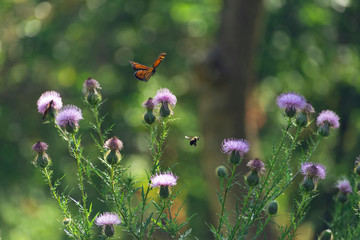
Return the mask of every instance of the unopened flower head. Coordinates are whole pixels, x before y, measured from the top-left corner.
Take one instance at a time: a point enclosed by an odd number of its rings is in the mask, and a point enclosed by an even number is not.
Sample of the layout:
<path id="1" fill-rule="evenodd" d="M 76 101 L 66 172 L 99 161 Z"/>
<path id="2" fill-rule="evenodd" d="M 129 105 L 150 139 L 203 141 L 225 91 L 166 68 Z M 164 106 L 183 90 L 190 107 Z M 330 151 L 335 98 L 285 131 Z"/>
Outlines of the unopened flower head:
<path id="1" fill-rule="evenodd" d="M 307 162 L 305 162 L 301 164 L 301 172 L 305 179 L 309 177 L 310 178 L 314 179 L 315 181 L 319 179 L 325 179 L 326 173 L 326 167 L 321 164 L 317 163 Z"/>
<path id="2" fill-rule="evenodd" d="M 302 96 L 294 92 L 287 92 L 289 93 L 284 93 L 277 97 L 277 104 L 279 108 L 284 109 L 287 116 L 292 117 L 296 114 L 296 112 L 304 109 L 306 105 L 306 99 Z"/>
<path id="3" fill-rule="evenodd" d="M 116 137 L 113 137 L 109 139 L 105 142 L 104 147 L 105 148 L 115 151 L 116 150 L 121 150 L 123 147 L 123 142 Z"/>
<path id="4" fill-rule="evenodd" d="M 263 174 L 265 171 L 265 165 L 260 159 L 256 158 L 252 160 L 250 160 L 247 164 L 247 165 L 253 172 L 257 172 L 261 174 Z"/>
<path id="5" fill-rule="evenodd" d="M 242 139 L 238 139 L 233 138 L 229 139 L 224 139 L 222 143 L 222 151 L 227 154 L 231 154 L 232 152 L 236 152 L 240 154 L 240 155 L 242 158 L 244 154 L 248 152 L 250 148 L 250 145 L 246 140 Z"/>
<path id="6" fill-rule="evenodd" d="M 50 157 L 47 155 L 46 150 L 48 149 L 48 145 L 46 143 L 38 141 L 38 142 L 33 145 L 32 148 L 36 153 L 36 156 L 33 162 L 34 165 L 40 168 L 45 168 L 50 165 L 51 161 Z"/>
<path id="7" fill-rule="evenodd" d="M 344 180 L 339 180 L 336 185 L 336 189 L 337 187 L 339 191 L 340 192 L 344 194 L 348 194 L 353 192 L 350 183 L 347 179 L 342 179 Z"/>
<path id="8" fill-rule="evenodd" d="M 45 152 L 48 148 L 48 144 L 44 143 L 46 142 L 41 142 L 39 141 L 33 145 L 32 148 L 35 152 L 40 153 L 41 153 Z"/>
<path id="9" fill-rule="evenodd" d="M 88 91 L 92 91 L 97 89 L 101 89 L 100 85 L 98 81 L 90 77 L 86 80 L 85 81 L 83 85 L 84 87 L 85 92 L 86 90 Z"/>
<path id="10" fill-rule="evenodd" d="M 158 187 L 165 186 L 172 187 L 176 185 L 178 177 L 173 174 L 174 173 L 168 172 L 164 172 L 166 173 L 162 173 L 154 175 L 151 178 L 151 186 L 154 187 Z"/>
<path id="11" fill-rule="evenodd" d="M 148 111 L 152 111 L 153 110 L 155 105 L 153 99 L 154 98 L 149 97 L 151 98 L 149 98 L 143 103 L 143 107 L 145 107 Z"/>
<path id="12" fill-rule="evenodd" d="M 175 107 L 177 100 L 176 96 L 171 93 L 169 89 L 163 88 L 164 89 L 159 89 L 153 100 L 155 106 L 161 103 L 162 104 L 166 103 L 172 105 L 170 106 Z"/>
<path id="13" fill-rule="evenodd" d="M 106 212 L 99 215 L 98 216 L 95 221 L 95 223 L 97 226 L 110 225 L 118 225 L 122 222 L 121 221 L 117 214 L 108 212 Z"/>
<path id="14" fill-rule="evenodd" d="M 47 108 L 51 101 L 52 101 L 52 108 L 53 108 L 58 111 L 59 110 L 62 108 L 63 104 L 62 105 L 62 100 L 59 93 L 58 93 L 54 91 L 47 91 L 41 95 L 37 102 L 38 112 L 41 112 L 39 113 L 44 114 Z"/>
<path id="15" fill-rule="evenodd" d="M 335 128 L 339 128 L 340 124 L 339 123 L 339 119 L 340 119 L 338 115 L 332 111 L 330 110 L 323 110 L 319 115 L 316 122 L 318 127 L 324 126 L 322 125 L 328 124 L 329 126 L 330 127 Z"/>
<path id="16" fill-rule="evenodd" d="M 79 120 L 83 119 L 81 109 L 73 105 L 66 105 L 61 109 L 56 118 L 56 122 L 59 126 L 64 127 L 65 127 L 68 132 L 74 132 L 79 125 L 79 123 L 78 125 Z"/>

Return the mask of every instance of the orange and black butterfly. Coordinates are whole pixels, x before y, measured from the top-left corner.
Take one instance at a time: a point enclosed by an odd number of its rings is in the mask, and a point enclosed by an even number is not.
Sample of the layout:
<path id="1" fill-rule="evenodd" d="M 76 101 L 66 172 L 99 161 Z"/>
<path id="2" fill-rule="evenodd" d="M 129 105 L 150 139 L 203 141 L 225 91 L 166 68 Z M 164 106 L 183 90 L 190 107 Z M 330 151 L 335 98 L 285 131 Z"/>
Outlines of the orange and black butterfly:
<path id="1" fill-rule="evenodd" d="M 158 57 L 154 62 L 152 67 L 148 67 L 144 65 L 131 61 L 129 61 L 135 71 L 134 76 L 139 80 L 147 82 L 150 78 L 155 72 L 156 67 L 163 61 L 166 55 L 166 53 L 161 53 Z"/>
<path id="2" fill-rule="evenodd" d="M 44 120 L 50 111 L 53 107 L 54 102 L 52 99 L 47 105 L 45 110 L 43 114 L 42 120 Z"/>

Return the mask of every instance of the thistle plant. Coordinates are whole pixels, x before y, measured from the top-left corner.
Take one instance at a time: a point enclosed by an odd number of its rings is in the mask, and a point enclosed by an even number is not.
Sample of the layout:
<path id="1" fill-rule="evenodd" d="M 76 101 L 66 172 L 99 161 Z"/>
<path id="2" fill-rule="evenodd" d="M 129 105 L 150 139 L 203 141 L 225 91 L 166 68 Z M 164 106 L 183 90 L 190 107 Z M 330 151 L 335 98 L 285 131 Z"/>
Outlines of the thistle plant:
<path id="1" fill-rule="evenodd" d="M 300 134 L 309 127 L 312 120 L 310 117 L 314 110 L 304 97 L 294 92 L 280 94 L 276 101 L 279 108 L 284 110 L 283 115 L 288 124 L 282 132 L 282 136 L 279 143 L 273 145 L 273 153 L 264 162 L 258 158 L 248 161 L 246 165 L 251 169 L 247 174 L 236 170 L 245 158 L 250 146 L 246 140 L 225 139 L 222 145 L 223 152 L 229 154 L 229 161 L 227 165 L 232 173 L 228 175 L 223 173 L 225 167 L 218 167 L 217 172 L 220 183 L 220 189 L 218 193 L 218 199 L 221 207 L 217 226 L 210 225 L 210 229 L 216 239 L 256 239 L 262 235 L 267 226 L 278 211 L 279 205 L 276 199 L 293 183 L 298 183 L 300 199 L 295 202 L 290 215 L 289 224 L 285 226 L 279 226 L 279 239 L 294 239 L 298 233 L 297 229 L 303 221 L 312 200 L 318 195 L 317 186 L 320 179 L 324 179 L 326 175 L 326 169 L 322 164 L 309 162 L 322 139 L 329 134 L 329 127 L 335 128 L 339 127 L 339 117 L 331 111 L 322 112 L 316 121 L 319 127 L 318 133 L 311 132 L 307 139 L 299 138 Z M 245 194 L 242 196 L 234 194 L 236 198 L 236 209 L 226 209 L 226 199 L 230 191 L 235 185 L 239 185 Z M 301 149 L 303 153 L 299 158 L 295 159 L 292 155 L 296 149 Z M 246 180 L 242 183 L 237 177 L 244 175 Z M 303 141 L 307 142 L 308 148 L 302 148 Z M 299 178 L 301 173 L 304 178 L 301 184 Z M 230 216 L 236 220 L 231 222 Z M 256 229 L 252 230 L 253 225 Z M 272 227 L 278 226 L 272 224 Z"/>
<path id="2" fill-rule="evenodd" d="M 191 228 L 182 234 L 180 230 L 186 226 L 188 222 L 180 222 L 178 216 L 181 208 L 174 211 L 173 204 L 180 191 L 176 187 L 178 178 L 173 173 L 173 168 L 164 169 L 161 161 L 165 148 L 165 144 L 173 119 L 173 110 L 177 101 L 176 97 L 167 89 L 160 89 L 153 99 L 149 98 L 144 105 L 147 109 L 144 119 L 144 125 L 149 132 L 148 140 L 150 153 L 152 157 L 152 166 L 146 180 L 137 179 L 130 174 L 129 169 L 121 164 L 122 157 L 121 152 L 125 146 L 117 136 L 109 137 L 113 125 L 107 128 L 103 127 L 104 117 L 100 113 L 100 108 L 104 102 L 99 91 L 101 88 L 99 82 L 89 77 L 84 83 L 84 103 L 91 111 L 94 119 L 89 121 L 96 135 L 91 134 L 99 154 L 95 157 L 87 157 L 86 146 L 82 146 L 82 139 L 80 121 L 84 119 L 80 108 L 73 105 L 62 106 L 62 100 L 59 93 L 52 91 L 44 93 L 38 100 L 38 111 L 44 115 L 47 123 L 53 124 L 61 138 L 67 142 L 70 155 L 74 158 L 77 171 L 77 189 L 61 191 L 59 187 L 63 178 L 53 180 L 50 157 L 45 153 L 49 146 L 43 142 L 37 142 L 32 148 L 37 154 L 34 164 L 44 175 L 52 195 L 58 203 L 63 216 L 64 230 L 68 236 L 74 239 L 93 239 L 96 233 L 94 233 L 95 225 L 101 227 L 100 238 L 107 238 L 115 236 L 117 227 L 130 235 L 135 239 L 151 239 L 155 231 L 160 230 L 167 232 L 171 237 L 184 239 L 190 234 Z M 94 200 L 88 198 L 87 189 L 92 187 L 97 191 L 99 199 L 104 203 L 104 213 L 94 213 L 93 208 Z M 73 192 L 79 192 L 80 198 Z M 152 191 L 157 195 L 154 199 Z M 157 106 L 159 106 L 159 110 L 155 111 Z M 50 113 L 45 116 L 46 111 Z"/>
<path id="3" fill-rule="evenodd" d="M 181 192 L 175 166 L 167 167 L 163 166 L 167 138 L 175 119 L 176 96 L 168 89 L 164 88 L 158 90 L 155 96 L 145 99 L 143 106 L 146 110 L 143 118 L 144 128 L 148 133 L 148 147 L 151 158 L 151 168 L 144 171 L 146 179 L 131 175 L 128 167 L 123 166 L 124 151 L 126 146 L 120 137 L 113 135 L 113 124 L 105 128 L 104 121 L 107 115 L 102 115 L 101 108 L 105 100 L 102 99 L 100 83 L 91 77 L 84 81 L 83 100 L 85 107 L 89 108 L 92 116 L 83 116 L 82 111 L 79 107 L 71 104 L 63 106 L 60 94 L 54 91 L 49 91 L 42 94 L 37 103 L 38 110 L 43 116 L 45 123 L 52 124 L 59 135 L 67 144 L 70 156 L 74 159 L 74 167 L 77 171 L 77 185 L 60 188 L 63 178 L 54 179 L 52 165 L 58 158 L 51 158 L 46 152 L 49 147 L 45 142 L 38 142 L 33 145 L 33 149 L 36 153 L 34 164 L 42 173 L 53 197 L 57 202 L 63 217 L 63 229 L 69 237 L 75 239 L 103 239 L 121 236 L 118 232 L 129 235 L 134 240 L 153 239 L 156 231 L 166 232 L 171 239 L 185 239 L 190 237 L 191 229 L 187 227 L 189 218 L 182 222 L 178 217 L 182 207 L 174 209 L 174 202 Z M 297 230 L 304 219 L 313 199 L 319 195 L 318 185 L 326 176 L 326 167 L 313 158 L 318 145 L 330 134 L 329 130 L 339 128 L 339 118 L 333 111 L 327 110 L 321 112 L 315 121 L 313 117 L 315 110 L 304 97 L 294 92 L 288 92 L 278 96 L 276 103 L 281 110 L 286 125 L 280 135 L 280 140 L 273 144 L 272 152 L 267 154 L 264 159 L 255 158 L 249 159 L 248 155 L 251 145 L 247 140 L 239 138 L 227 138 L 222 141 L 221 150 L 224 154 L 224 163 L 215 169 L 220 185 L 217 196 L 220 206 L 217 223 L 208 225 L 215 239 L 257 239 L 263 236 L 266 226 L 276 228 L 279 234 L 278 239 L 293 239 L 300 234 Z M 326 240 L 329 236 L 354 237 L 354 233 L 340 223 L 344 210 L 347 215 L 348 224 L 355 219 L 359 221 L 359 198 L 353 194 L 350 182 L 344 179 L 336 184 L 339 192 L 336 198 L 336 209 L 333 223 L 329 225 L 331 229 L 325 230 L 318 238 Z M 291 209 L 288 224 L 284 226 L 273 224 L 280 208 L 277 198 L 286 191 L 291 184 L 298 185 L 298 197 Z M 97 150 L 96 154 L 89 155 L 88 146 L 83 144 L 81 123 L 87 120 L 92 128 L 91 136 Z M 356 188 L 359 189 L 360 184 L 357 178 L 360 172 L 360 160 L 357 160 L 352 181 L 357 183 Z M 231 209 L 225 204 L 230 194 L 236 196 L 236 209 Z M 97 195 L 95 199 L 89 197 L 89 188 L 95 189 Z M 102 212 L 95 212 L 93 207 L 96 200 L 100 208 Z M 318 129 L 313 132 L 311 122 L 316 122 Z M 235 186 L 241 187 L 241 193 L 232 191 Z M 303 152 L 298 158 L 294 152 Z"/>

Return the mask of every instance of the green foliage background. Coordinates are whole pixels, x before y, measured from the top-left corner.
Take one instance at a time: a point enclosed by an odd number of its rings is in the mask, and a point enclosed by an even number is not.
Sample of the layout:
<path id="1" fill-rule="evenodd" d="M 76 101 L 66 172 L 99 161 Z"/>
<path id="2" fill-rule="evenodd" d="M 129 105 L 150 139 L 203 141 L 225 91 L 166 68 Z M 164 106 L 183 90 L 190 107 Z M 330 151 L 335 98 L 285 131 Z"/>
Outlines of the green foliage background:
<path id="1" fill-rule="evenodd" d="M 75 174 L 72 169 L 74 162 L 67 154 L 66 145 L 58 137 L 54 129 L 41 123 L 41 116 L 36 109 L 36 101 L 45 90 L 56 90 L 62 95 L 64 104 L 74 104 L 82 108 L 81 93 L 83 81 L 90 75 L 101 83 L 103 97 L 108 99 L 102 110 L 109 113 L 105 125 L 115 122 L 114 134 L 125 142 L 124 163 L 132 162 L 134 174 L 144 174 L 143 168 L 147 168 L 149 157 L 142 120 L 143 109 L 140 104 L 162 87 L 167 87 L 178 96 L 178 104 L 175 109 L 176 117 L 180 118 L 170 135 L 165 161 L 169 166 L 178 162 L 177 170 L 184 188 L 183 197 L 188 206 L 186 210 L 189 214 L 198 213 L 191 225 L 199 239 L 205 239 L 207 228 L 205 224 L 208 219 L 206 190 L 210 187 L 204 182 L 198 161 L 202 144 L 196 150 L 189 147 L 183 136 L 199 134 L 199 118 L 197 114 L 196 90 L 194 82 L 194 66 L 203 60 L 214 45 L 219 25 L 222 0 L 173 0 L 165 1 L 125 0 L 111 1 L 103 0 L 71 1 L 1 0 L 0 5 L 0 224 L 1 238 L 10 240 L 43 239 L 66 239 L 60 228 L 61 219 L 54 201 L 50 198 L 40 173 L 31 165 L 32 154 L 31 147 L 38 139 L 50 143 L 49 153 L 53 160 L 53 166 L 58 177 L 67 174 L 63 187 L 70 185 L 74 186 Z M 341 116 L 341 130 L 332 133 L 328 140 L 323 142 L 315 160 L 328 165 L 329 177 L 320 187 L 323 192 L 315 204 L 313 217 L 317 224 L 321 223 L 320 216 L 326 217 L 326 208 L 320 207 L 328 204 L 337 175 L 349 172 L 358 152 L 360 124 L 359 37 L 360 21 L 359 17 L 360 3 L 350 0 L 306 0 L 302 1 L 266 0 L 264 4 L 263 31 L 257 54 L 256 75 L 259 83 L 255 91 L 265 118 L 260 133 L 261 154 L 267 153 L 282 121 L 274 102 L 275 97 L 281 92 L 293 90 L 302 94 L 313 104 L 316 110 L 334 109 Z M 150 65 L 160 52 L 168 52 L 167 57 L 148 84 L 134 79 L 128 59 Z M 85 110 L 81 128 L 85 138 L 90 139 L 86 118 L 92 116 Z M 284 204 L 292 200 L 284 198 Z M 96 210 L 102 211 L 100 203 Z"/>

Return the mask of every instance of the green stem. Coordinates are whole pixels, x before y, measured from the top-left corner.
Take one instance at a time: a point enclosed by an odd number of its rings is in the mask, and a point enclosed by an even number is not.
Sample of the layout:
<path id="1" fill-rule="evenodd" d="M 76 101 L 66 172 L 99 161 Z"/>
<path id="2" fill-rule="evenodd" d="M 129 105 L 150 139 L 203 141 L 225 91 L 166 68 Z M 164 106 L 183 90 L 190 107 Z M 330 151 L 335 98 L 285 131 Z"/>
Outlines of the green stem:
<path id="1" fill-rule="evenodd" d="M 238 229 L 240 225 L 240 223 L 244 215 L 248 201 L 250 197 L 253 187 L 250 187 L 250 188 L 247 195 L 245 199 L 245 201 L 242 207 L 242 210 L 241 214 L 238 218 L 236 222 L 236 224 L 233 231 L 232 232 L 229 238 L 230 239 L 234 239 L 235 236 Z"/>
<path id="2" fill-rule="evenodd" d="M 162 131 L 160 136 L 160 140 L 157 140 L 156 135 L 156 129 L 153 129 L 151 125 L 149 126 L 151 138 L 150 148 L 152 152 L 153 160 L 153 165 L 152 169 L 151 174 L 148 178 L 148 182 L 145 194 L 143 198 L 142 205 L 140 221 L 141 227 L 142 229 L 142 224 L 148 195 L 152 188 L 150 184 L 151 184 L 151 176 L 155 174 L 156 172 L 160 170 L 159 167 L 159 162 L 163 152 L 163 145 L 165 141 L 167 134 L 167 119 L 165 119 L 163 123 L 163 126 Z M 142 237 L 144 233 L 140 230 L 140 237 Z"/>
<path id="3" fill-rule="evenodd" d="M 156 226 L 160 219 L 162 215 L 162 214 L 166 208 L 168 204 L 171 201 L 167 199 L 170 199 L 171 197 L 170 195 L 164 202 L 163 208 L 161 210 L 154 224 L 153 224 L 151 229 L 148 234 L 148 238 L 150 238 L 154 231 Z"/>
<path id="4" fill-rule="evenodd" d="M 98 105 L 94 107 L 90 107 L 90 108 L 93 113 L 95 119 L 96 127 L 97 132 L 99 136 L 101 148 L 102 147 L 104 146 L 104 142 L 103 135 L 101 129 L 101 122 L 99 120 L 99 115 L 98 106 L 100 105 Z M 101 151 L 103 152 L 103 148 Z"/>
<path id="5" fill-rule="evenodd" d="M 59 206 L 66 218 L 70 219 L 71 220 L 71 215 L 67 210 L 67 209 L 63 207 L 63 202 L 62 204 L 61 197 L 57 194 L 56 190 L 51 181 L 51 174 L 49 173 L 47 168 L 46 167 L 43 171 L 44 174 L 46 178 L 51 192 L 53 196 L 56 200 L 57 201 Z M 72 221 L 69 223 L 68 227 L 72 234 L 73 233 L 77 238 L 78 236 L 78 235 L 76 231 L 74 230 L 73 225 L 74 225 Z M 79 230 L 76 225 L 75 223 L 75 229 L 76 227 L 78 231 Z"/>
<path id="6" fill-rule="evenodd" d="M 91 225 L 89 221 L 89 215 L 90 215 L 87 208 L 85 188 L 84 186 L 83 169 L 82 170 L 83 166 L 81 160 L 81 152 L 79 149 L 79 144 L 75 136 L 75 134 L 71 134 L 71 136 L 73 143 L 75 147 L 71 147 L 72 152 L 77 162 L 79 188 L 81 192 L 83 205 L 83 209 L 84 221 L 86 222 L 87 226 L 87 230 L 90 230 L 90 225 Z M 80 155 L 79 153 L 80 151 Z"/>
<path id="7" fill-rule="evenodd" d="M 299 206 L 298 207 L 295 214 L 293 215 L 291 219 L 290 226 L 287 227 L 285 232 L 282 235 L 281 239 L 285 239 L 286 236 L 288 236 L 288 239 L 293 239 L 296 233 L 298 227 L 302 221 L 303 218 L 306 213 L 306 208 L 309 204 L 309 200 L 310 194 L 309 192 L 304 192 L 306 193 L 302 194 L 302 199 Z"/>
<path id="8" fill-rule="evenodd" d="M 228 192 L 231 186 L 235 176 L 236 165 L 233 165 L 233 167 L 230 179 L 229 180 L 227 183 L 223 196 L 221 203 L 221 213 L 219 219 L 219 224 L 216 233 L 216 238 L 220 237 L 220 233 L 224 219 L 225 206 L 227 195 Z"/>

